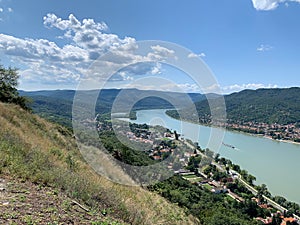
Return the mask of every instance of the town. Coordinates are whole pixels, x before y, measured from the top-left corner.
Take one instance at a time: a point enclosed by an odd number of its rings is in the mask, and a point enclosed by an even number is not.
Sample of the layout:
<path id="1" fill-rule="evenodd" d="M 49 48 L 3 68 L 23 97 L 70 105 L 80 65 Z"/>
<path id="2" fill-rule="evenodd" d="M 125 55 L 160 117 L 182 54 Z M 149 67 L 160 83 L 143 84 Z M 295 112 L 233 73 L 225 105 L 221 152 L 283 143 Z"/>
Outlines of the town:
<path id="1" fill-rule="evenodd" d="M 143 151 L 152 159 L 159 162 L 164 160 L 170 156 L 174 158 L 172 162 L 168 164 L 168 169 L 172 171 L 186 180 L 216 195 L 221 195 L 225 198 L 229 198 L 239 203 L 252 204 L 251 207 L 256 207 L 264 217 L 255 217 L 255 220 L 259 221 L 263 224 L 278 224 L 282 225 L 289 224 L 300 224 L 299 211 L 293 212 L 286 208 L 278 204 L 268 191 L 265 185 L 258 186 L 254 185 L 255 177 L 231 162 L 230 160 L 221 157 L 208 149 L 202 149 L 198 144 L 185 139 L 175 132 L 159 126 L 151 127 L 145 124 L 140 125 L 130 123 L 130 131 L 123 131 L 123 129 L 118 129 L 119 135 L 121 135 L 133 142 L 138 144 L 143 147 Z M 105 129 L 112 130 L 111 123 L 103 120 L 97 123 L 97 129 L 101 130 Z M 281 126 L 273 126 L 273 130 L 280 130 Z M 116 127 L 122 128 L 122 121 Z M 263 126 L 259 126 L 259 130 Z"/>
<path id="2" fill-rule="evenodd" d="M 254 122 L 244 122 L 236 123 L 232 122 L 228 122 L 224 125 L 229 129 L 233 129 L 234 130 L 241 131 L 253 134 L 259 135 L 277 140 L 296 142 L 300 143 L 300 127 L 298 123 L 283 125 L 275 123 L 275 124 L 260 123 Z"/>

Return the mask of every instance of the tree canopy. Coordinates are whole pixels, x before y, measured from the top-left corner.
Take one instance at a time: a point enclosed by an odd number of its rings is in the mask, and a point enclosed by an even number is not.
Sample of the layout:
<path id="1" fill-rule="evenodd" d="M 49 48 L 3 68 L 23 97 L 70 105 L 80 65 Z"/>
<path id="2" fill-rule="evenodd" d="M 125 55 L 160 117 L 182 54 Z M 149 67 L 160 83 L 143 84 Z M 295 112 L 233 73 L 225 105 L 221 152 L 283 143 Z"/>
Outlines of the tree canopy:
<path id="1" fill-rule="evenodd" d="M 19 94 L 17 88 L 19 76 L 18 71 L 16 68 L 12 68 L 10 67 L 6 68 L 1 65 L 0 66 L 0 101 L 3 102 L 12 103 L 16 104 L 20 106 L 24 109 L 29 110 L 29 108 L 27 105 L 28 101 L 26 98 L 19 96 Z"/>

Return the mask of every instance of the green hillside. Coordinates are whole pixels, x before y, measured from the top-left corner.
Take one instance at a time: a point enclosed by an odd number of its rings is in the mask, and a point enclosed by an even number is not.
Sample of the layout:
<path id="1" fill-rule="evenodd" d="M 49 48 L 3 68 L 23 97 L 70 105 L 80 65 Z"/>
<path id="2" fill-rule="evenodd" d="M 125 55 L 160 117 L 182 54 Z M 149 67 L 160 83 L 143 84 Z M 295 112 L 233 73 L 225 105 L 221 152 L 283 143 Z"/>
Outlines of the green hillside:
<path id="1" fill-rule="evenodd" d="M 224 224 L 260 224 L 252 219 L 259 212 L 251 213 L 247 211 L 253 208 L 252 204 L 239 203 L 225 195 L 216 195 L 205 189 L 193 184 L 179 176 L 175 176 L 163 182 L 158 183 L 145 189 L 145 188 L 120 185 L 112 182 L 94 172 L 84 161 L 78 150 L 72 134 L 64 127 L 46 121 L 38 116 L 25 111 L 18 106 L 0 102 L 0 178 L 15 184 L 9 187 L 4 200 L 10 203 L 3 206 L 5 216 L 0 216 L 0 222 L 5 224 L 8 220 L 20 224 L 38 224 L 46 218 L 49 223 L 64 223 L 67 219 L 78 222 L 78 224 L 136 224 L 205 224 L 209 225 Z M 116 140 L 112 142 L 113 136 L 105 132 L 106 144 L 118 148 L 117 150 L 122 153 L 122 147 Z M 10 209 L 12 205 L 25 206 L 16 214 Z M 89 210 L 88 212 L 74 203 L 74 200 Z M 34 201 L 39 202 L 41 206 L 38 210 L 33 204 Z M 57 213 L 52 217 L 47 217 L 49 211 Z M 13 191 L 17 189 L 22 192 L 16 195 Z M 113 169 L 110 174 L 121 172 Z M 26 182 L 26 188 L 18 183 Z M 65 213 L 60 214 L 62 206 Z M 109 162 L 100 161 L 108 166 Z M 133 157 L 144 157 L 140 154 Z M 124 173 L 123 179 L 128 179 Z M 31 215 L 27 214 L 31 209 Z M 131 155 L 125 158 L 130 159 Z"/>
<path id="2" fill-rule="evenodd" d="M 33 110 L 33 112 L 49 120 L 71 128 L 72 108 L 73 101 L 76 91 L 72 90 L 51 90 L 49 91 L 34 91 L 30 92 L 22 91 L 18 91 L 21 96 L 29 97 L 32 101 L 30 106 Z M 114 101 L 120 92 L 124 90 L 123 94 L 129 97 L 126 99 L 132 99 L 132 96 L 138 97 L 143 96 L 150 96 L 139 101 L 135 104 L 133 110 L 163 108 L 167 109 L 175 107 L 167 101 L 157 96 L 165 97 L 167 99 L 175 99 L 179 102 L 183 102 L 187 94 L 173 92 L 145 91 L 134 89 L 126 89 L 122 90 L 118 89 L 105 89 L 100 92 L 96 107 L 96 112 L 101 114 L 110 112 Z M 203 100 L 206 96 L 195 93 L 190 93 L 188 95 L 193 102 Z M 86 96 L 97 96 L 99 91 L 100 90 L 92 90 L 84 92 Z M 128 104 L 125 101 L 124 104 Z"/>
<path id="3" fill-rule="evenodd" d="M 271 124 L 276 123 L 281 124 L 296 123 L 300 123 L 300 88 L 294 87 L 296 88 L 278 89 L 269 89 L 247 90 L 224 96 L 226 105 L 227 116 L 228 122 L 233 123 L 255 122 L 260 123 L 266 123 Z M 207 99 L 196 103 L 196 107 L 198 112 L 199 118 L 208 123 L 210 122 L 210 110 Z M 192 119 L 188 114 L 189 110 L 183 110 L 182 113 L 187 120 Z M 178 118 L 177 112 L 169 111 L 168 114 Z"/>
<path id="4" fill-rule="evenodd" d="M 227 112 L 227 116 L 229 120 L 236 121 L 243 121 L 248 122 L 252 121 L 270 123 L 276 123 L 283 124 L 300 122 L 300 88 L 291 88 L 287 89 L 269 89 L 247 90 L 237 93 L 232 94 L 225 97 Z"/>
<path id="5" fill-rule="evenodd" d="M 8 199 L 10 204 L 1 206 L 1 213 L 4 208 L 6 213 L 0 215 L 0 224 L 6 224 L 10 222 L 17 224 L 26 224 L 26 220 L 30 220 L 34 224 L 40 224 L 38 221 L 42 220 L 46 215 L 42 204 L 39 212 L 35 212 L 36 208 L 32 208 L 31 218 L 26 217 L 26 207 L 17 215 L 12 215 L 9 209 L 11 205 L 20 200 L 26 205 L 31 205 L 31 195 L 27 192 L 32 192 L 37 188 L 48 190 L 44 193 L 53 193 L 53 202 L 51 210 L 57 212 L 61 211 L 59 203 L 63 201 L 60 196 L 65 196 L 66 204 L 72 200 L 75 200 L 89 209 L 89 212 L 82 212 L 81 215 L 86 218 L 90 218 L 89 223 L 84 222 L 86 219 L 79 220 L 78 224 L 114 224 L 106 221 L 117 221 L 130 224 L 197 224 L 197 220 L 191 216 L 187 215 L 184 210 L 175 205 L 170 203 L 160 196 L 139 187 L 129 187 L 116 184 L 111 182 L 105 178 L 98 175 L 85 163 L 80 154 L 75 141 L 71 133 L 66 129 L 60 126 L 48 122 L 35 115 L 28 112 L 15 105 L 4 103 L 0 103 L 0 177 L 13 183 L 24 182 L 29 182 L 27 188 L 21 197 L 16 196 L 17 200 Z M 61 213 L 51 220 L 52 224 L 63 223 L 64 219 Z M 72 213 L 74 209 L 71 206 L 66 213 Z M 45 204 L 50 201 L 45 198 Z M 4 192 L 4 194 L 10 194 L 10 192 Z"/>

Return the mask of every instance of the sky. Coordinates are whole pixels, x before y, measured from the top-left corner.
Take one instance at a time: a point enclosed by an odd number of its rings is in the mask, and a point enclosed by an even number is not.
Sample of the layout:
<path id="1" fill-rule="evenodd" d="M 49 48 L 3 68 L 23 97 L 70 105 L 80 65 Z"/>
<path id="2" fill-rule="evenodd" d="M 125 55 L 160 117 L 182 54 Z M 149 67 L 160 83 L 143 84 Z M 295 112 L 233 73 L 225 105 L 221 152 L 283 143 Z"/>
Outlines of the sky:
<path id="1" fill-rule="evenodd" d="M 146 40 L 156 40 L 174 43 L 190 50 L 189 58 L 199 57 L 213 73 L 219 87 L 223 93 L 230 93 L 246 89 L 285 87 L 300 86 L 299 78 L 300 64 L 300 0 L 245 0 L 241 1 L 233 0 L 193 0 L 189 1 L 157 0 L 148 1 L 134 0 L 91 0 L 87 1 L 45 0 L 29 0 L 25 1 L 9 0 L 0 0 L 0 63 L 5 66 L 18 67 L 20 76 L 20 83 L 18 88 L 23 90 L 68 89 L 76 89 L 82 80 L 92 78 L 86 75 L 88 69 L 95 60 L 113 50 L 117 59 L 105 61 L 105 65 L 118 68 L 127 65 L 124 61 L 136 64 L 123 69 L 106 81 L 106 87 L 111 88 L 137 87 L 142 89 L 175 90 L 172 85 L 168 86 L 157 83 L 153 85 L 144 84 L 139 86 L 132 84 L 135 80 L 148 76 L 160 77 L 175 82 L 184 92 L 208 92 L 214 89 L 201 90 L 189 76 L 182 71 L 162 63 L 166 58 L 176 54 L 172 49 L 168 49 L 158 44 L 152 46 L 147 54 L 142 55 L 137 52 L 138 42 Z M 143 61 L 151 61 L 151 63 L 140 63 Z"/>

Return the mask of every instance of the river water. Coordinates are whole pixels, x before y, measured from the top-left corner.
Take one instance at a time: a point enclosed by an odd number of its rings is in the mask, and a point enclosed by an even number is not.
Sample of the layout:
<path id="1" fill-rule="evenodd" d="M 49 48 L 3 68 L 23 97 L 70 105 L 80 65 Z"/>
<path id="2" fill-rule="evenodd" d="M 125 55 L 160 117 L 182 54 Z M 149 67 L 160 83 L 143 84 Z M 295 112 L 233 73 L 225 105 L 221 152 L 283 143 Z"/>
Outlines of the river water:
<path id="1" fill-rule="evenodd" d="M 217 138 L 223 140 L 217 140 L 218 144 L 223 142 L 236 148 L 234 149 L 221 144 L 218 149 L 210 149 L 221 154 L 221 156 L 229 159 L 234 163 L 239 165 L 257 178 L 256 184 L 266 184 L 272 195 L 279 195 L 300 204 L 300 145 L 296 144 L 281 142 L 257 136 L 253 136 L 243 133 L 232 131 L 226 131 L 221 128 L 213 128 L 181 121 L 171 118 L 165 114 L 166 109 L 157 109 L 155 110 L 142 110 L 137 112 L 137 119 L 130 122 L 141 124 L 145 123 L 149 125 L 161 125 L 171 130 L 175 130 L 179 133 L 183 134 L 184 138 L 190 139 L 195 142 L 197 141 L 202 148 L 211 147 L 209 140 L 213 131 L 218 133 Z M 220 134 L 224 133 L 224 139 Z"/>

